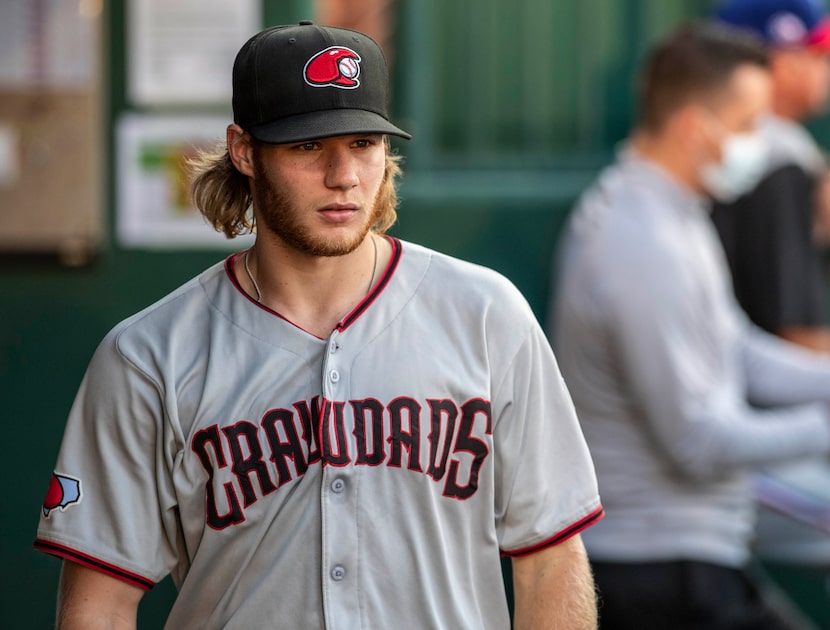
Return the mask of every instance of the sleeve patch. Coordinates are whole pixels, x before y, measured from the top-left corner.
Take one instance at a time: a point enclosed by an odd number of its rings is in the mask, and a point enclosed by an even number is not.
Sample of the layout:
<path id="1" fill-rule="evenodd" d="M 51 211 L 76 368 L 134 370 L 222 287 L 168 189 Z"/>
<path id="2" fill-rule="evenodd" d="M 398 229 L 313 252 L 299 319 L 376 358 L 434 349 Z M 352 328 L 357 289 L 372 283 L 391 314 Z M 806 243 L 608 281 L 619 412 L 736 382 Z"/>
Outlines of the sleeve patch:
<path id="1" fill-rule="evenodd" d="M 79 504 L 83 498 L 81 480 L 75 477 L 57 472 L 53 472 L 42 508 L 42 511 L 45 518 L 49 518 L 53 510 L 57 509 L 63 511 L 75 504 Z"/>

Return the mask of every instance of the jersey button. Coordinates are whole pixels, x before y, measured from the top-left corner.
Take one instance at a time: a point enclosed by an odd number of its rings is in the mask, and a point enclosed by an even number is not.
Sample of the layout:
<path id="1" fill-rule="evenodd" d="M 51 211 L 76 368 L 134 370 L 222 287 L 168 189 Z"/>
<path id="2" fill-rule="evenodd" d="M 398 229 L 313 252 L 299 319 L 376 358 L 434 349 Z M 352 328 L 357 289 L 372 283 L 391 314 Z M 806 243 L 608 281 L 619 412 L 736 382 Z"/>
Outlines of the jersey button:
<path id="1" fill-rule="evenodd" d="M 332 579 L 336 581 L 341 581 L 345 578 L 346 570 L 343 566 L 337 565 L 332 569 L 331 574 Z"/>
<path id="2" fill-rule="evenodd" d="M 337 342 L 333 340 L 333 341 L 330 342 L 329 346 L 329 350 L 331 354 L 332 354 L 336 353 L 339 348 L 339 346 Z"/>
<path id="3" fill-rule="evenodd" d="M 338 371 L 333 369 L 330 373 L 330 379 L 332 383 L 337 383 L 340 379 L 340 375 Z"/>
<path id="4" fill-rule="evenodd" d="M 344 492 L 346 484 L 343 479 L 338 478 L 333 481 L 331 485 L 331 488 L 333 492 L 338 494 Z"/>

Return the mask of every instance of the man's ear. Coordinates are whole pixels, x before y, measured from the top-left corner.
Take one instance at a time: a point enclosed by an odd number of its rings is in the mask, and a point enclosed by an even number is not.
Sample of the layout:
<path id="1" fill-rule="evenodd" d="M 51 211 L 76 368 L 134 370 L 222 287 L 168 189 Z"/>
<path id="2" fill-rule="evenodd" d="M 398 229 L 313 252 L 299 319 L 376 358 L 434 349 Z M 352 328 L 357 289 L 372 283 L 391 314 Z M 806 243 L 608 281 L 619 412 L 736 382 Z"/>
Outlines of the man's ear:
<path id="1" fill-rule="evenodd" d="M 672 116 L 669 125 L 673 125 L 673 136 L 678 147 L 685 151 L 694 151 L 703 144 L 707 147 L 711 140 L 705 132 L 706 127 L 704 126 L 706 111 L 704 107 L 698 103 L 690 103 L 678 109 Z"/>
<path id="2" fill-rule="evenodd" d="M 253 148 L 250 141 L 250 137 L 238 124 L 232 124 L 227 127 L 226 134 L 227 146 L 230 158 L 237 170 L 244 175 L 254 178 L 253 159 Z"/>
<path id="3" fill-rule="evenodd" d="M 701 106 L 695 103 L 689 103 L 679 108 L 671 117 L 671 122 L 674 126 L 676 135 L 683 139 L 693 138 L 700 133 L 700 114 Z"/>

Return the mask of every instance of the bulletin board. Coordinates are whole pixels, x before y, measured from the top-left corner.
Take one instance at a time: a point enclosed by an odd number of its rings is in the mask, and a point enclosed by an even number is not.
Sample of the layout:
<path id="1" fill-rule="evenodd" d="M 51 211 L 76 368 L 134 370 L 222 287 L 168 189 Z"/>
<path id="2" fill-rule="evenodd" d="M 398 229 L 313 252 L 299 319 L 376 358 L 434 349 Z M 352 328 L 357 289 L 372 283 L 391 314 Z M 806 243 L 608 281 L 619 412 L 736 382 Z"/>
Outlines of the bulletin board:
<path id="1" fill-rule="evenodd" d="M 31 0 L 23 3 L 0 2 L 0 252 L 57 253 L 68 264 L 82 264 L 100 248 L 104 232 L 102 213 L 102 156 L 100 54 L 102 1 Z"/>
<path id="2" fill-rule="evenodd" d="M 229 239 L 209 226 L 189 197 L 190 176 L 186 164 L 199 153 L 224 146 L 226 128 L 233 118 L 230 108 L 232 93 L 230 77 L 236 52 L 262 25 L 260 0 L 176 0 L 130 0 L 127 4 L 127 93 L 130 109 L 121 112 L 114 121 L 115 143 L 114 153 L 116 201 L 114 239 L 119 248 L 144 250 L 235 249 L 246 247 L 254 241 L 251 235 Z"/>

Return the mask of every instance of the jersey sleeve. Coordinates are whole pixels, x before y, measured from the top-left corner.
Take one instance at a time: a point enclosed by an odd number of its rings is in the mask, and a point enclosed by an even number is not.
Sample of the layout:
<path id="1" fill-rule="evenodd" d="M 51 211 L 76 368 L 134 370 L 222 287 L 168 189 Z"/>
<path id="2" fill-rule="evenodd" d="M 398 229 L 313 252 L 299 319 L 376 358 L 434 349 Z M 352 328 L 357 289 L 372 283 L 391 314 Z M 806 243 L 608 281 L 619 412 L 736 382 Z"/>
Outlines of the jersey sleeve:
<path id="1" fill-rule="evenodd" d="M 117 351 L 117 335 L 111 333 L 97 349 L 85 375 L 69 415 L 57 461 L 40 517 L 34 548 L 90 567 L 147 590 L 169 573 L 175 562 L 177 531 L 175 500 L 169 470 L 175 456 L 174 437 L 166 426 L 160 386 Z"/>
<path id="2" fill-rule="evenodd" d="M 533 325 L 524 342 L 510 362 L 504 380 L 496 389 L 494 412 L 494 441 L 496 480 L 496 527 L 502 554 L 509 556 L 521 556 L 563 541 L 600 520 L 603 516 L 593 464 L 568 391 L 548 342 L 538 325 Z"/>
<path id="3" fill-rule="evenodd" d="M 738 470 L 762 466 L 793 458 L 826 452 L 829 438 L 825 404 L 757 409 L 746 403 L 745 365 L 732 360 L 748 350 L 746 336 L 752 332 L 738 310 L 729 301 L 718 306 L 713 291 L 700 288 L 714 280 L 702 281 L 681 256 L 672 254 L 664 244 L 626 243 L 624 253 L 613 259 L 613 269 L 624 278 L 637 278 L 636 282 L 621 283 L 609 289 L 604 307 L 614 328 L 612 341 L 620 375 L 624 374 L 626 394 L 633 401 L 649 446 L 665 463 L 672 474 L 694 482 L 715 480 Z M 796 360 L 777 359 L 777 370 L 768 357 L 767 378 L 797 379 Z M 812 369 L 808 363 L 798 368 L 802 372 Z M 607 450 L 602 456 L 613 456 Z"/>
<path id="4" fill-rule="evenodd" d="M 827 323 L 827 308 L 825 302 L 825 282 L 820 253 L 812 241 L 813 206 L 812 201 L 814 182 L 801 168 L 792 165 L 778 169 L 767 176 L 752 193 L 728 205 L 715 205 L 713 218 L 724 245 L 732 275 L 736 295 L 741 305 L 755 324 L 771 332 L 787 326 L 818 326 Z"/>

